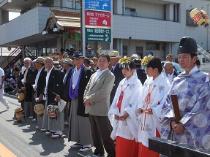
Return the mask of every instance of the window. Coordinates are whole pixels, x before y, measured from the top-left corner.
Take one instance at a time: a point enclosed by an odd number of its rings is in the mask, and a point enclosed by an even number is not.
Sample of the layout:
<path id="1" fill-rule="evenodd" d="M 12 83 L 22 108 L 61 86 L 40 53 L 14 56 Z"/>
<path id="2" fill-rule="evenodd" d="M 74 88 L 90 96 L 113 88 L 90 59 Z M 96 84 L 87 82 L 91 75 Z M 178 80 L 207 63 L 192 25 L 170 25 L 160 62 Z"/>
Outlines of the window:
<path id="1" fill-rule="evenodd" d="M 137 46 L 136 48 L 136 52 L 142 59 L 143 57 L 143 47 Z"/>
<path id="2" fill-rule="evenodd" d="M 127 56 L 128 54 L 128 46 L 127 45 L 123 45 L 123 56 Z"/>
<path id="3" fill-rule="evenodd" d="M 63 0 L 63 7 L 66 8 L 74 8 L 74 1 L 72 0 Z"/>
<path id="4" fill-rule="evenodd" d="M 113 39 L 113 49 L 117 50 L 117 39 Z"/>
<path id="5" fill-rule="evenodd" d="M 163 15 L 164 13 L 163 18 L 165 20 L 167 20 L 167 16 L 168 12 L 167 11 L 168 5 L 165 4 L 163 7 L 164 7 L 164 10 Z"/>
<path id="6" fill-rule="evenodd" d="M 163 7 L 163 19 L 166 20 L 167 20 L 175 22 L 179 22 L 180 20 L 180 4 L 164 4 Z"/>
<path id="7" fill-rule="evenodd" d="M 135 8 L 130 8 L 126 7 L 125 9 L 125 13 L 126 15 L 137 16 L 137 13 Z"/>
<path id="8" fill-rule="evenodd" d="M 179 4 L 174 4 L 174 10 L 173 21 L 175 22 L 179 22 L 179 12 L 180 8 L 179 10 L 180 6 Z"/>
<path id="9" fill-rule="evenodd" d="M 117 0 L 113 0 L 113 12 L 114 14 L 118 14 L 117 7 Z"/>
<path id="10" fill-rule="evenodd" d="M 146 43 L 146 50 L 160 50 L 160 44 L 158 43 L 152 42 L 148 42 L 150 43 Z"/>

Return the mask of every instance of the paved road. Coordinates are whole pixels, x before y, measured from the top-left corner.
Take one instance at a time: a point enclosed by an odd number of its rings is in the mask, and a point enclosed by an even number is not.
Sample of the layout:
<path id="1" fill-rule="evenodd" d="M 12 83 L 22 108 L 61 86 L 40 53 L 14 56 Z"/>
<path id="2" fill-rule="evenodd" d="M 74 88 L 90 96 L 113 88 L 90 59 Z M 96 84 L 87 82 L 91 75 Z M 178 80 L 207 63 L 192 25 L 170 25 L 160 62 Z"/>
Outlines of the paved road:
<path id="1" fill-rule="evenodd" d="M 56 157 L 79 157 L 77 149 L 70 149 L 70 145 L 75 144 L 73 143 L 68 142 L 67 138 L 56 139 L 52 139 L 40 131 L 36 131 L 34 122 L 29 121 L 22 124 L 16 125 L 14 124 L 13 117 L 14 110 L 19 104 L 16 99 L 5 97 L 9 103 L 9 110 L 4 110 L 7 108 L 0 103 L 0 146 L 1 144 L 12 152 L 18 157 L 39 157 L 43 156 Z M 0 151 L 0 156 L 2 155 Z M 1 157 L 5 157 L 7 156 L 3 156 Z"/>

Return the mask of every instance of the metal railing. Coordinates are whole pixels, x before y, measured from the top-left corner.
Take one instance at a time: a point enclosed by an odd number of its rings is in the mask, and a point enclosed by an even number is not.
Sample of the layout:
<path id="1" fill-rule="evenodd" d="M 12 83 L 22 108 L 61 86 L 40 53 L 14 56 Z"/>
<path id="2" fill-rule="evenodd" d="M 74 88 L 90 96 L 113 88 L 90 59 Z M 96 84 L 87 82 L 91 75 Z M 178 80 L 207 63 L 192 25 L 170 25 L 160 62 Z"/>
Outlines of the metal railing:
<path id="1" fill-rule="evenodd" d="M 12 63 L 16 60 L 17 60 L 18 57 L 18 60 L 21 54 L 21 50 L 22 51 L 20 47 L 16 47 L 18 48 L 15 48 L 15 50 L 11 52 L 2 64 L 2 67 L 5 69 Z"/>
<path id="2" fill-rule="evenodd" d="M 209 53 L 199 45 L 196 45 L 199 47 L 197 49 L 198 53 L 202 54 L 209 62 L 210 60 L 210 53 Z"/>

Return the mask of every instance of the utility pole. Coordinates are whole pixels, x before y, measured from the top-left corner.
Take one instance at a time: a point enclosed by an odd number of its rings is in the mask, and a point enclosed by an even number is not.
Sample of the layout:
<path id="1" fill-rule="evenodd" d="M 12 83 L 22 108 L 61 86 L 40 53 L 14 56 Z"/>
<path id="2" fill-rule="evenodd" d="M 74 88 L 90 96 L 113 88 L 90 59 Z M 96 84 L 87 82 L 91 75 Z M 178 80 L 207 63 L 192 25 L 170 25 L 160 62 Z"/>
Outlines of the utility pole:
<path id="1" fill-rule="evenodd" d="M 84 57 L 85 55 L 86 57 L 86 46 L 85 31 L 85 0 L 80 0 L 81 9 L 80 12 L 80 17 L 81 31 L 81 49 Z"/>
<path id="2" fill-rule="evenodd" d="M 208 53 L 209 49 L 209 26 L 206 27 L 207 31 L 207 35 L 206 38 L 207 36 L 206 42 L 207 40 L 207 47 L 206 45 L 207 51 Z M 209 14 L 209 2 L 207 5 L 207 14 Z"/>

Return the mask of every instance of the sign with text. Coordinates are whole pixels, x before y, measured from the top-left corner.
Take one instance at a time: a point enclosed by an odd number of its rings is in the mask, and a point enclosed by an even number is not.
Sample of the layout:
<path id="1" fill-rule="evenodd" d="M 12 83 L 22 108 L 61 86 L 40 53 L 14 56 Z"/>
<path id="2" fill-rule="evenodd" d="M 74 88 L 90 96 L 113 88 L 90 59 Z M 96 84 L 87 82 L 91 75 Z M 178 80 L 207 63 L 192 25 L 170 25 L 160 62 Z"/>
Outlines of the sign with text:
<path id="1" fill-rule="evenodd" d="M 89 10 L 85 11 L 85 25 L 88 26 L 107 27 L 111 27 L 111 12 L 106 12 L 96 11 L 92 11 Z"/>
<path id="2" fill-rule="evenodd" d="M 85 10 L 96 10 L 107 11 L 111 11 L 111 0 L 85 0 Z"/>
<path id="3" fill-rule="evenodd" d="M 89 41 L 98 41 L 111 42 L 111 29 L 97 28 L 86 28 L 85 30 L 86 36 L 86 40 Z"/>

